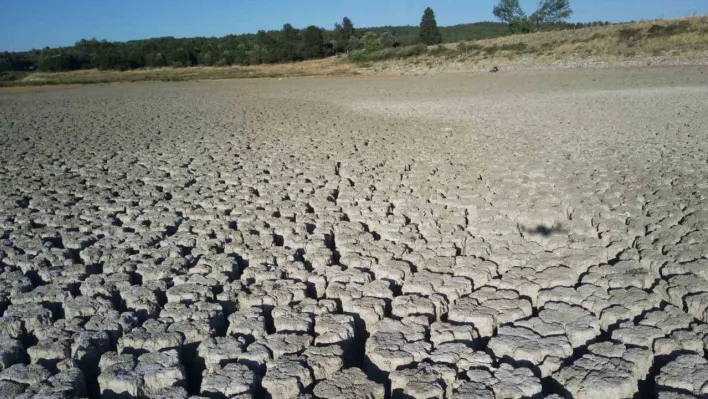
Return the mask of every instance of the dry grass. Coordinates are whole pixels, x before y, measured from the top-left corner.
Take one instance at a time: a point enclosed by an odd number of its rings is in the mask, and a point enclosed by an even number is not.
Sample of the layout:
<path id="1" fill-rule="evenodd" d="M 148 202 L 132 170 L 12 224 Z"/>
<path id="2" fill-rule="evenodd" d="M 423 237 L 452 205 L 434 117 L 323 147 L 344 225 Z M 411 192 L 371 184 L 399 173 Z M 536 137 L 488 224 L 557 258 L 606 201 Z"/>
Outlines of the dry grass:
<path id="1" fill-rule="evenodd" d="M 263 78 L 281 78 L 311 76 L 326 76 L 349 75 L 355 74 L 355 66 L 344 57 L 335 57 L 319 60 L 314 60 L 288 64 L 265 65 L 246 67 L 241 66 L 221 67 L 160 68 L 156 69 L 145 69 L 129 71 L 112 71 L 88 70 L 54 73 L 46 73 L 38 72 L 29 74 L 20 80 L 4 82 L 5 86 L 31 86 L 106 83 L 123 82 L 176 81 L 188 81 L 222 79 Z"/>
<path id="2" fill-rule="evenodd" d="M 675 55 L 679 54 L 689 56 L 698 51 L 703 56 L 708 48 L 708 16 L 674 20 L 644 21 L 637 23 L 584 28 L 575 30 L 554 31 L 504 37 L 475 42 L 484 47 L 498 46 L 500 49 L 499 56 L 513 56 L 526 53 L 549 57 L 566 57 L 570 56 L 589 57 L 608 57 L 642 55 L 654 56 L 659 55 Z M 505 51 L 503 46 L 512 47 L 520 44 L 526 45 L 526 49 L 520 52 L 515 50 Z"/>
<path id="3" fill-rule="evenodd" d="M 645 21 L 635 23 L 583 28 L 575 30 L 552 31 L 502 37 L 471 42 L 452 43 L 429 47 L 426 54 L 404 60 L 388 61 L 373 65 L 371 69 L 378 71 L 434 68 L 443 69 L 452 65 L 458 65 L 459 69 L 472 66 L 552 64 L 561 61 L 617 61 L 659 58 L 689 60 L 708 60 L 708 16 L 669 20 Z"/>

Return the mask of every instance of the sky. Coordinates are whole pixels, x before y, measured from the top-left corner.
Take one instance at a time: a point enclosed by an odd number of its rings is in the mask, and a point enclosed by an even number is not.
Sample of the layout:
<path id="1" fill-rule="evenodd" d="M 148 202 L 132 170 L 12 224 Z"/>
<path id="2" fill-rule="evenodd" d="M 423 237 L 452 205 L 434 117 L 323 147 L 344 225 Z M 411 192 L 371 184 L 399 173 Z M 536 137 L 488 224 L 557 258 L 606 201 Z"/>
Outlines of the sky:
<path id="1" fill-rule="evenodd" d="M 299 28 L 313 25 L 330 28 L 347 15 L 357 27 L 389 25 L 417 25 L 426 6 L 434 8 L 438 24 L 443 26 L 473 22 L 494 20 L 492 9 L 499 0 L 0 0 L 0 51 L 22 51 L 36 48 L 68 46 L 83 38 L 93 38 L 120 41 L 166 36 L 183 37 L 206 36 L 223 36 L 229 34 L 254 33 L 261 29 L 268 30 L 280 29 L 285 22 Z M 570 0 L 575 13 L 571 20 L 577 22 L 604 20 L 615 22 L 631 20 L 666 18 L 695 15 L 708 15 L 708 0 Z M 529 13 L 535 9 L 538 0 L 521 0 L 522 7 Z"/>

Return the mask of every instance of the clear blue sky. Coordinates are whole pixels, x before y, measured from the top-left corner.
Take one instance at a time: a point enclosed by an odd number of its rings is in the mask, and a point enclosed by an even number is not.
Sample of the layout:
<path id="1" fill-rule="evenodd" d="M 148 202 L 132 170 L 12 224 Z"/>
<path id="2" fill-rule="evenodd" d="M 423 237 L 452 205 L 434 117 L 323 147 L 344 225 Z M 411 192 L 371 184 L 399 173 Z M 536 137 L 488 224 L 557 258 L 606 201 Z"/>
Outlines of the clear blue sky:
<path id="1" fill-rule="evenodd" d="M 329 28 L 344 16 L 349 16 L 357 27 L 369 26 L 418 24 L 425 6 L 434 8 L 439 25 L 444 25 L 493 20 L 492 9 L 497 0 L 0 0 L 0 51 L 17 51 L 39 48 L 71 45 L 82 38 L 95 38 L 119 41 L 164 36 L 186 37 L 201 36 L 220 36 L 281 28 L 284 23 L 290 23 L 297 27 L 305 27 L 312 24 Z M 708 15 L 708 0 L 570 0 L 575 13 L 573 21 L 609 20 L 617 21 L 678 17 L 695 14 Z M 526 11 L 535 9 L 538 0 L 520 0 Z"/>

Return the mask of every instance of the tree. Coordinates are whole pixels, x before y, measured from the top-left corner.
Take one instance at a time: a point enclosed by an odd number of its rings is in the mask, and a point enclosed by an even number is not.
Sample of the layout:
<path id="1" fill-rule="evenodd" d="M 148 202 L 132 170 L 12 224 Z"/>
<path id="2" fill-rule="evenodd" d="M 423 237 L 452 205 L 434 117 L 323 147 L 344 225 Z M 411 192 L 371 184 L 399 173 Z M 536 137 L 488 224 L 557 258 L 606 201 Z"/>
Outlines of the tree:
<path id="1" fill-rule="evenodd" d="M 214 65 L 216 62 L 213 55 L 211 51 L 207 51 L 203 53 L 200 53 L 198 59 L 198 63 L 199 65 L 210 66 Z"/>
<path id="2" fill-rule="evenodd" d="M 347 45 L 347 51 L 351 51 L 358 50 L 362 48 L 362 44 L 360 40 L 355 36 L 352 36 L 349 41 Z"/>
<path id="3" fill-rule="evenodd" d="M 283 25 L 281 32 L 282 40 L 279 51 L 279 57 L 281 61 L 294 61 L 301 60 L 302 57 L 299 53 L 299 46 L 300 34 L 298 30 L 294 28 L 291 24 L 288 23 Z"/>
<path id="4" fill-rule="evenodd" d="M 127 69 L 134 69 L 143 68 L 146 64 L 144 57 L 142 53 L 136 49 L 130 52 L 126 58 L 124 67 Z"/>
<path id="5" fill-rule="evenodd" d="M 564 22 L 574 13 L 570 7 L 570 0 L 541 0 L 538 9 L 531 15 L 530 19 L 533 24 L 538 27 L 545 25 Z"/>
<path id="6" fill-rule="evenodd" d="M 540 0 L 538 8 L 530 17 L 527 17 L 525 12 L 521 8 L 518 0 L 502 0 L 493 8 L 493 14 L 501 21 L 507 23 L 512 33 L 528 33 L 545 26 L 564 23 L 573 13 L 570 7 L 570 0 Z"/>
<path id="7" fill-rule="evenodd" d="M 349 38 L 355 35 L 355 30 L 354 26 L 352 22 L 348 17 L 344 17 L 342 23 L 342 27 L 348 38 Z"/>
<path id="8" fill-rule="evenodd" d="M 190 53 L 183 48 L 179 48 L 167 54 L 166 58 L 169 65 L 175 67 L 184 67 L 192 65 Z"/>
<path id="9" fill-rule="evenodd" d="M 378 39 L 378 37 L 375 33 L 371 31 L 367 31 L 361 38 L 361 43 L 363 43 L 364 50 L 367 52 L 372 52 L 377 51 L 381 49 L 381 45 Z"/>
<path id="10" fill-rule="evenodd" d="M 152 67 L 163 67 L 167 65 L 167 62 L 165 57 L 162 53 L 158 52 L 154 52 L 156 53 L 151 53 L 146 56 L 146 62 L 147 66 Z"/>
<path id="11" fill-rule="evenodd" d="M 515 21 L 526 18 L 526 14 L 522 9 L 520 5 L 519 0 L 500 0 L 499 4 L 496 5 L 493 10 L 493 15 L 501 21 L 505 23 L 510 24 Z"/>
<path id="12" fill-rule="evenodd" d="M 4 52 L 6 53 L 0 54 L 0 72 L 4 72 L 11 71 L 12 69 L 12 63 L 10 54 L 8 52 Z"/>
<path id="13" fill-rule="evenodd" d="M 420 36 L 419 40 L 423 43 L 429 45 L 438 44 L 442 42 L 442 37 L 436 22 L 434 11 L 429 7 L 425 9 L 420 25 Z"/>
<path id="14" fill-rule="evenodd" d="M 523 34 L 532 33 L 536 28 L 529 18 L 523 17 L 525 18 L 520 18 L 512 20 L 508 25 L 511 33 L 516 34 Z"/>
<path id="15" fill-rule="evenodd" d="M 324 38 L 321 29 L 315 26 L 308 26 L 305 30 L 303 34 L 303 55 L 305 59 L 322 58 L 324 55 Z"/>
<path id="16" fill-rule="evenodd" d="M 390 32 L 385 32 L 380 35 L 379 40 L 378 38 L 381 47 L 384 48 L 388 48 L 393 47 L 395 42 L 395 38 L 393 36 Z"/>
<path id="17" fill-rule="evenodd" d="M 335 23 L 333 35 L 334 42 L 336 43 L 335 48 L 336 51 L 339 52 L 345 51 L 350 40 L 354 36 L 355 32 L 354 27 L 352 21 L 348 17 L 344 17 L 342 23 Z"/>
<path id="18" fill-rule="evenodd" d="M 69 71 L 74 69 L 78 69 L 76 65 L 76 61 L 75 57 L 71 54 L 60 52 L 61 53 L 48 54 L 39 60 L 39 69 L 43 71 L 56 72 L 65 71 Z"/>
<path id="19" fill-rule="evenodd" d="M 277 49 L 278 43 L 267 32 L 263 30 L 259 30 L 256 37 L 257 41 L 257 46 L 258 54 L 257 58 L 259 61 L 259 63 L 272 63 L 277 62 Z"/>

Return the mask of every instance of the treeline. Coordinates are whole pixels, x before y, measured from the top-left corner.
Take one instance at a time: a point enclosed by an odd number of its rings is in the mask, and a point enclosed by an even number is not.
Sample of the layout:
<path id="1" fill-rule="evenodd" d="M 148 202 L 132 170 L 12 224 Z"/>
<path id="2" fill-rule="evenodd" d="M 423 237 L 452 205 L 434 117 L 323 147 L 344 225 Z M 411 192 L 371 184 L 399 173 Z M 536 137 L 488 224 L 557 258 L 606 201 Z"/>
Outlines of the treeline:
<path id="1" fill-rule="evenodd" d="M 123 42 L 112 42 L 94 39 L 78 41 L 74 46 L 61 48 L 48 48 L 23 52 L 0 52 L 0 73 L 11 71 L 65 71 L 85 69 L 118 70 L 165 67 L 252 65 L 268 63 L 280 63 L 322 58 L 352 51 L 374 51 L 386 48 L 412 45 L 421 42 L 420 26 L 391 26 L 356 29 L 350 19 L 344 18 L 342 22 L 336 24 L 333 30 L 327 30 L 314 26 L 298 29 L 286 23 L 280 31 L 260 31 L 255 34 L 231 35 L 218 38 L 208 37 L 184 38 L 165 37 Z M 492 22 L 482 22 L 438 28 L 443 42 L 469 41 L 500 36 L 510 33 L 507 24 Z M 546 28 L 551 29 L 577 28 L 595 24 L 556 24 Z"/>

